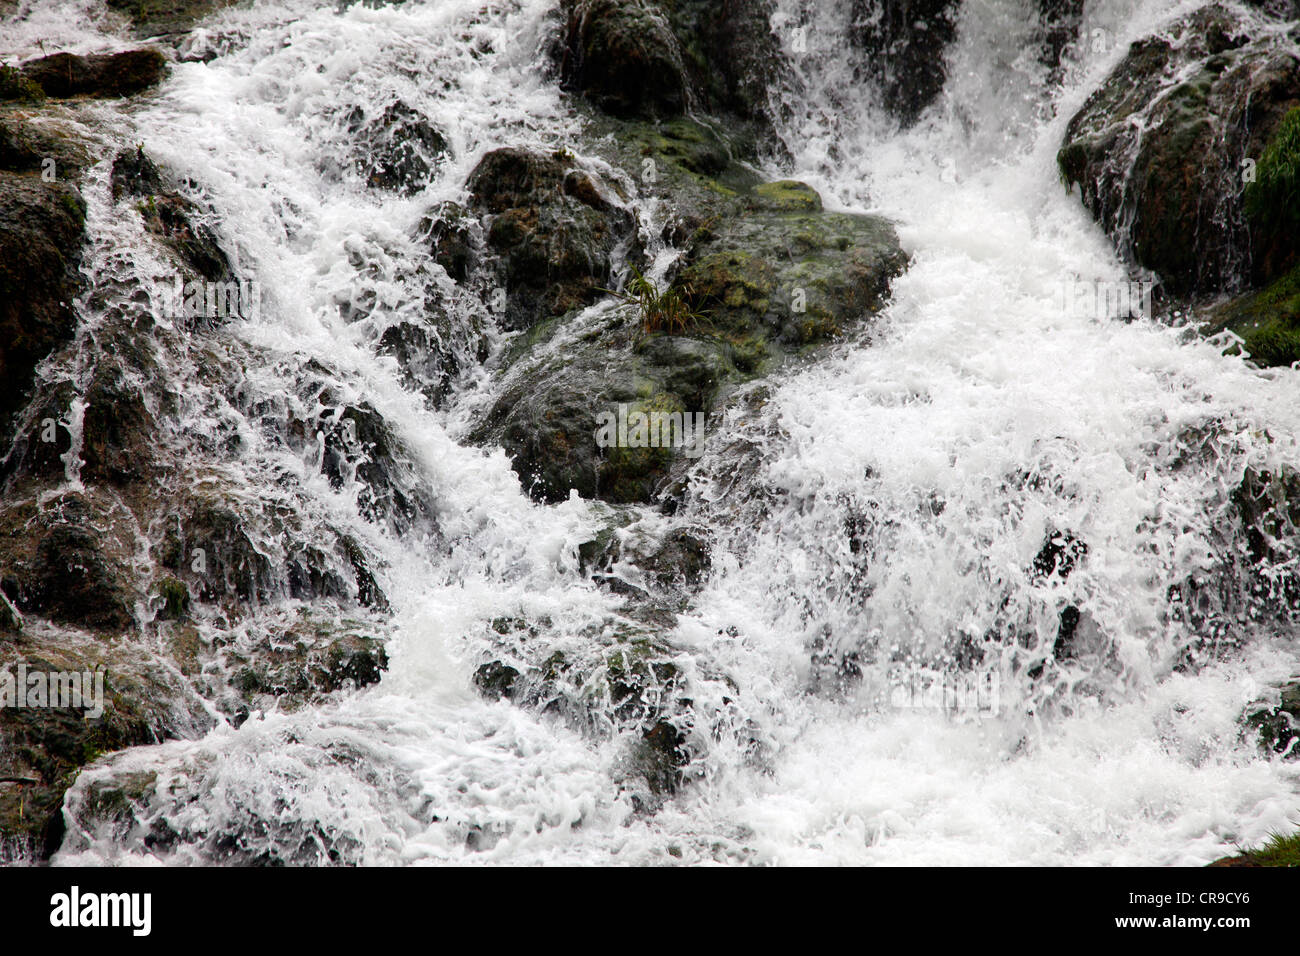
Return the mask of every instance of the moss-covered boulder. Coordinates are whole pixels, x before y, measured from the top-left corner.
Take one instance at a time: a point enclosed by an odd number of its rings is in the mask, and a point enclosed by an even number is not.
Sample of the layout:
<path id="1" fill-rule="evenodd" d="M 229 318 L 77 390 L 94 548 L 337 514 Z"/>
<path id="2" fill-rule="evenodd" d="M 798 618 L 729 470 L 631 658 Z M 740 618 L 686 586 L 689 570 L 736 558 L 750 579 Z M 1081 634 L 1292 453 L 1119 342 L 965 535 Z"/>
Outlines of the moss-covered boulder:
<path id="1" fill-rule="evenodd" d="M 1165 33 L 1139 41 L 1069 123 L 1058 161 L 1064 181 L 1078 189 L 1084 204 L 1132 261 L 1157 273 L 1171 294 L 1188 295 L 1241 291 L 1252 278 L 1251 231 L 1243 205 L 1243 189 L 1288 112 L 1300 103 L 1300 61 L 1281 37 L 1272 31 L 1253 38 L 1239 14 L 1213 3 L 1173 24 Z"/>
<path id="2" fill-rule="evenodd" d="M 1209 308 L 1202 330 L 1209 335 L 1228 329 L 1243 339 L 1242 348 L 1254 363 L 1261 366 L 1288 366 L 1300 361 L 1300 265 L 1263 288 Z"/>
<path id="3" fill-rule="evenodd" d="M 616 190 L 563 151 L 544 153 L 518 148 L 505 148 L 487 153 L 467 181 L 473 210 L 486 218 L 486 245 L 494 257 L 492 265 L 505 296 L 503 324 L 510 329 L 527 329 L 542 320 L 594 302 L 601 294 L 601 287 L 611 285 L 611 275 L 619 257 L 637 244 L 636 216 L 621 201 Z"/>
<path id="4" fill-rule="evenodd" d="M 77 96 L 118 97 L 136 94 L 160 82 L 166 72 L 166 59 L 158 49 L 144 48 L 117 53 L 81 56 L 62 52 L 21 63 L 22 73 L 40 88 L 47 97 L 61 98 Z"/>
<path id="5" fill-rule="evenodd" d="M 892 280 L 907 264 L 892 225 L 878 218 L 825 212 L 815 190 L 794 181 L 766 182 L 733 158 L 735 147 L 690 120 L 661 124 L 595 124 L 597 149 L 629 175 L 651 174 L 642 185 L 672 212 L 659 228 L 684 254 L 658 283 L 664 294 L 683 305 L 683 328 L 660 328 L 635 303 L 551 320 L 520 337 L 506 355 L 506 382 L 475 437 L 504 445 L 528 493 L 545 502 L 566 499 L 571 491 L 612 502 L 654 501 L 676 460 L 701 453 L 709 415 L 736 385 L 772 370 L 810 346 L 826 342 L 880 309 Z M 505 179 L 504 202 L 515 202 L 516 193 L 530 195 L 531 180 Z M 635 430 L 638 420 L 659 424 L 658 432 L 641 441 Z M 598 431 L 616 418 L 619 431 L 602 439 Z M 685 434 L 696 423 L 704 424 L 696 439 Z M 665 425 L 674 438 L 663 440 Z"/>
<path id="6" fill-rule="evenodd" d="M 708 229 L 687 255 L 676 282 L 686 296 L 707 316 L 716 333 L 739 345 L 761 340 L 767 348 L 795 349 L 833 337 L 848 325 L 878 310 L 888 293 L 890 282 L 907 264 L 892 225 L 880 218 L 823 212 L 818 194 L 802 183 L 780 182 L 759 185 L 743 203 L 743 215 L 726 217 Z"/>

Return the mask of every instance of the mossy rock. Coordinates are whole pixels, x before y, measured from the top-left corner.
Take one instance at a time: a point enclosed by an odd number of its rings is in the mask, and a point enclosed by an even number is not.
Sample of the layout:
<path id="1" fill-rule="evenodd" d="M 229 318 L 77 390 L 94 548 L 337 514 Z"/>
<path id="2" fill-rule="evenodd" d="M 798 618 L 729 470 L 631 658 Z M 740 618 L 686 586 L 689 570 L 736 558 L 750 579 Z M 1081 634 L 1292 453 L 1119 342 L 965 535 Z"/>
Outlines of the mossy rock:
<path id="1" fill-rule="evenodd" d="M 1242 347 L 1254 363 L 1261 366 L 1288 366 L 1300 361 L 1300 264 L 1263 289 L 1232 300 L 1213 308 L 1202 330 L 1208 335 L 1227 329 L 1244 339 Z"/>
<path id="2" fill-rule="evenodd" d="M 1249 221 L 1242 187 L 1248 161 L 1259 160 L 1262 177 L 1244 194 L 1260 197 L 1274 187 L 1283 149 L 1267 146 L 1283 127 L 1286 114 L 1300 104 L 1300 61 L 1277 33 L 1253 31 L 1241 14 L 1221 4 L 1209 4 L 1175 22 L 1158 35 L 1138 41 L 1068 124 L 1057 162 L 1064 182 L 1078 189 L 1084 205 L 1131 262 L 1157 273 L 1170 295 L 1200 297 L 1239 292 L 1251 282 L 1271 279 L 1288 260 L 1270 247 L 1269 230 Z"/>
<path id="3" fill-rule="evenodd" d="M 822 212 L 822 200 L 818 193 L 805 183 L 793 180 L 783 180 L 761 184 L 754 189 L 755 194 L 767 208 L 780 212 Z"/>
<path id="4" fill-rule="evenodd" d="M 593 303 L 611 283 L 615 255 L 622 249 L 634 255 L 639 247 L 635 215 L 621 203 L 613 186 L 599 181 L 595 174 L 581 168 L 573 156 L 562 151 L 544 153 L 515 147 L 489 151 L 471 174 L 467 185 L 471 195 L 470 208 L 485 218 L 486 247 L 493 254 L 492 265 L 506 296 L 503 324 L 509 329 L 528 329 L 541 321 Z"/>
<path id="5" fill-rule="evenodd" d="M 45 94 L 42 87 L 16 67 L 0 64 L 0 101 L 17 101 L 23 103 L 39 103 L 44 100 Z"/>
<path id="6" fill-rule="evenodd" d="M 1300 338 L 1294 331 L 1297 301 L 1300 297 L 1295 267 L 1300 244 L 1300 162 L 1300 106 L 1287 113 L 1259 160 L 1254 181 L 1246 184 L 1244 204 L 1251 230 L 1255 262 L 1254 273 L 1257 280 L 1267 282 L 1276 279 L 1285 285 L 1287 315 L 1292 327 L 1290 336 L 1275 328 L 1266 334 L 1267 341 L 1261 342 L 1272 358 L 1281 354 L 1296 354 L 1290 361 L 1300 359 L 1296 351 Z M 1267 359 L 1267 364 L 1290 364 Z"/>

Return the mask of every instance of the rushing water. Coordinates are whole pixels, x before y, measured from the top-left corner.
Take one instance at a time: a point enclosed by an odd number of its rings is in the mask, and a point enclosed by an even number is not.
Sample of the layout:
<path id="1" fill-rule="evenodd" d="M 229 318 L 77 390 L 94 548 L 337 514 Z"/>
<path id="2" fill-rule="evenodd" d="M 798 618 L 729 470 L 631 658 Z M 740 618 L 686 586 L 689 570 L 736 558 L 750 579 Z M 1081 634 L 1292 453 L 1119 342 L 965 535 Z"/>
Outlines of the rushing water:
<path id="1" fill-rule="evenodd" d="M 482 308 L 427 270 L 414 227 L 435 201 L 459 198 L 466 176 L 487 149 L 517 144 L 579 146 L 579 121 L 537 65 L 553 2 L 449 0 L 345 8 L 291 0 L 219 15 L 204 38 L 224 55 L 177 64 L 161 91 L 140 104 L 85 106 L 80 120 L 97 135 L 138 143 L 198 184 L 240 269 L 263 288 L 261 315 L 233 329 L 249 357 L 244 405 L 225 405 L 253 450 L 237 464 L 253 492 L 273 474 L 292 471 L 317 508 L 350 525 L 382 556 L 394 615 L 391 668 L 379 685 L 328 705 L 221 726 L 201 738 L 130 750 L 87 769 L 67 799 L 71 830 L 56 863 L 331 857 L 348 862 L 1158 863 L 1199 864 L 1296 822 L 1300 809 L 1300 765 L 1265 760 L 1239 734 L 1238 717 L 1267 684 L 1289 677 L 1299 648 L 1292 629 L 1242 612 L 1227 499 L 1247 468 L 1299 461 L 1300 395 L 1293 370 L 1258 371 L 1163 323 L 1115 320 L 1061 308 L 1065 282 L 1125 278 L 1109 242 L 1059 182 L 1054 157 L 1068 119 L 1132 41 L 1197 3 L 1106 0 L 1088 4 L 1085 51 L 1055 88 L 1037 57 L 1030 0 L 972 0 L 963 6 L 945 92 L 913 129 L 899 132 L 852 79 L 848 1 L 780 0 L 774 28 L 806 27 L 807 53 L 791 53 L 789 82 L 774 92 L 793 166 L 770 172 L 806 179 L 834 206 L 891 217 L 914 260 L 882 317 L 823 361 L 789 375 L 715 425 L 683 516 L 712 530 L 713 574 L 668 636 L 697 714 L 721 715 L 690 735 L 698 777 L 651 814 L 622 785 L 627 740 L 476 694 L 471 682 L 494 617 L 546 620 L 567 648 L 618 619 L 617 600 L 581 575 L 575 549 L 600 525 L 600 506 L 577 500 L 542 507 L 524 496 L 504 454 L 465 441 L 471 418 L 497 386 L 478 370 L 462 373 L 445 408 L 431 411 L 375 348 L 383 327 L 434 294 L 469 329 Z M 406 442 L 437 506 L 437 536 L 395 535 L 356 516 L 355 488 L 332 489 L 315 462 L 257 442 L 257 398 L 293 393 L 309 360 L 333 369 L 340 391 L 366 397 Z M 436 118 L 453 150 L 434 183 L 414 198 L 377 194 L 348 180 L 346 118 L 356 107 L 377 113 L 396 98 Z M 94 247 L 86 267 L 99 293 L 150 263 L 119 252 L 143 244 L 114 212 L 103 163 L 86 185 Z M 900 675 L 955 671 L 958 660 L 997 694 L 992 714 L 896 706 Z M 19 56 L 56 45 L 82 52 L 105 44 L 92 4 L 47 4 L 6 41 Z M 94 781 L 138 770 L 158 773 L 156 793 L 129 831 L 96 826 L 82 806 Z M 1218 629 L 1171 609 L 1170 590 L 1192 576 L 1228 581 Z M 1051 538 L 1088 547 L 1072 574 L 1033 575 L 1035 557 Z M 1050 651 L 1066 607 L 1079 611 L 1073 655 L 1057 662 Z M 160 847 L 148 838 L 157 819 L 185 837 Z M 212 410 L 194 401 L 195 429 Z M 751 457 L 737 478 L 738 448 Z"/>

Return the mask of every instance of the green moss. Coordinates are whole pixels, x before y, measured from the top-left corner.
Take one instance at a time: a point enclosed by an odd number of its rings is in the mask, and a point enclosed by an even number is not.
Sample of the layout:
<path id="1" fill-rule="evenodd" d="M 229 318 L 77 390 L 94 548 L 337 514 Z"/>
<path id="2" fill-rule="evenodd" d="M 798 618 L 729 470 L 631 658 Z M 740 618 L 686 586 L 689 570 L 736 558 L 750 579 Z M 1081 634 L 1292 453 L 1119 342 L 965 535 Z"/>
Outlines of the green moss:
<path id="1" fill-rule="evenodd" d="M 761 184 L 754 189 L 755 194 L 767 207 L 784 212 L 820 212 L 823 208 L 821 199 L 817 192 L 805 183 L 793 180 L 782 180 Z"/>
<path id="2" fill-rule="evenodd" d="M 0 65 L 0 100 L 38 103 L 44 100 L 45 94 L 39 86 L 17 68 L 5 65 Z"/>
<path id="3" fill-rule="evenodd" d="M 613 447 L 608 449 L 608 457 L 602 468 L 599 481 L 606 500 L 625 502 L 648 500 L 653 483 L 665 473 L 672 461 L 676 450 L 670 443 L 672 437 L 663 418 L 659 418 L 660 425 L 659 447 Z M 629 408 L 629 420 L 639 412 L 654 420 L 656 416 L 665 416 L 686 411 L 679 398 L 671 393 L 658 393 L 648 399 L 636 402 Z M 654 439 L 653 427 L 649 438 Z"/>
<path id="4" fill-rule="evenodd" d="M 1222 306 L 1207 331 L 1214 332 L 1227 328 L 1244 339 L 1244 349 L 1257 364 L 1264 366 L 1285 366 L 1300 361 L 1300 265 L 1261 290 Z"/>
<path id="5" fill-rule="evenodd" d="M 1258 162 L 1255 181 L 1247 185 L 1245 192 L 1245 212 L 1253 224 L 1267 233 L 1277 234 L 1284 230 L 1294 231 L 1300 224 L 1300 107 L 1296 107 L 1287 114 Z"/>

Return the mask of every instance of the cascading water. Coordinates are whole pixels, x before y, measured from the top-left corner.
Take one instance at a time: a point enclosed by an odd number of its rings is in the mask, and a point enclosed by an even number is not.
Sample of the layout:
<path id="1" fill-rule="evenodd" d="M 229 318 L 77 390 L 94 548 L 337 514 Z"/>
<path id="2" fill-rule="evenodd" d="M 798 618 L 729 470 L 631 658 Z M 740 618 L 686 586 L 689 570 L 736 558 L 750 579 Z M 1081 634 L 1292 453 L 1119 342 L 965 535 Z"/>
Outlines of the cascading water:
<path id="1" fill-rule="evenodd" d="M 473 417 L 500 388 L 474 356 L 501 347 L 480 299 L 428 267 L 417 226 L 431 205 L 460 199 L 465 177 L 489 148 L 523 145 L 580 149 L 579 120 L 537 65 L 553 2 L 460 0 L 340 9 L 287 0 L 214 18 L 203 41 L 222 55 L 179 63 L 161 93 L 141 107 L 98 106 L 196 185 L 246 275 L 262 287 L 260 315 L 233 328 L 244 377 L 184 403 L 191 431 L 234 429 L 252 450 L 226 465 L 255 497 L 293 477 L 310 512 L 348 531 L 379 556 L 392 611 L 391 667 L 378 685 L 339 700 L 110 756 L 84 771 L 66 801 L 70 829 L 56 863 L 249 861 L 333 862 L 1202 863 L 1294 822 L 1300 809 L 1300 768 L 1261 758 L 1237 721 L 1268 684 L 1288 678 L 1299 650 L 1286 608 L 1262 611 L 1226 513 L 1245 472 L 1299 461 L 1300 398 L 1291 370 L 1261 372 L 1174 328 L 1063 311 L 1059 292 L 1072 279 L 1125 280 L 1110 244 L 1059 182 L 1055 161 L 1065 122 L 1131 41 L 1197 3 L 1088 3 L 1082 33 L 1111 40 L 1082 48 L 1054 86 L 1028 0 L 972 0 L 959 7 L 943 91 L 912 127 L 899 131 L 851 63 L 855 21 L 871 4 L 780 0 L 772 25 L 778 36 L 804 30 L 773 100 L 790 169 L 840 206 L 893 218 L 913 259 L 884 314 L 822 361 L 748 388 L 711 427 L 708 446 L 677 517 L 710 532 L 713 572 L 666 634 L 692 762 L 688 785 L 658 802 L 625 785 L 630 742 L 612 707 L 594 700 L 584 721 L 476 695 L 470 678 L 491 641 L 545 620 L 553 652 L 601 657 L 603 633 L 630 625 L 618 599 L 581 572 L 577 547 L 599 528 L 602 506 L 574 498 L 554 506 L 530 503 L 503 453 L 468 444 Z M 427 492 L 424 524 L 365 521 L 354 480 L 327 481 L 319 453 L 259 438 L 280 403 L 312 403 L 321 368 L 348 402 L 370 404 L 410 451 L 402 488 Z M 368 193 L 356 180 L 350 118 L 378 116 L 397 101 L 440 119 L 450 156 L 416 197 Z M 165 271 L 116 217 L 104 163 L 86 186 L 95 249 L 141 250 L 132 261 L 92 251 L 87 309 L 127 308 L 139 279 Z M 436 301 L 455 320 L 441 330 L 447 392 L 434 408 L 379 347 L 385 331 Z M 972 683 L 983 706 L 960 713 L 899 703 L 898 690 L 919 675 Z M 103 43 L 87 7 L 81 16 L 28 19 L 14 52 L 54 39 L 73 50 Z M 97 785 L 135 775 L 151 782 L 131 815 L 106 818 L 94 805 Z M 1219 597 L 1193 615 L 1177 600 L 1192 580 Z M 665 518 L 645 508 L 636 530 L 659 534 Z"/>

